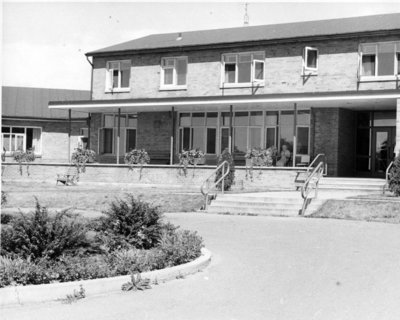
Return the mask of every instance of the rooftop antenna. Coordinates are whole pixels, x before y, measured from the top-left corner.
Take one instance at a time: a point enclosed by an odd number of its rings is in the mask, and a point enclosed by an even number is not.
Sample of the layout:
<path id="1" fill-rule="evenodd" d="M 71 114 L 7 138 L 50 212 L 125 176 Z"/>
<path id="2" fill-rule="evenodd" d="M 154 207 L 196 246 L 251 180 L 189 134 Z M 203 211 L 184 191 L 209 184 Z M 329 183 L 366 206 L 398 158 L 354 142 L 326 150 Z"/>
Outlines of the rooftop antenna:
<path id="1" fill-rule="evenodd" d="M 245 3 L 245 9 L 244 22 L 244 26 L 248 26 L 249 24 L 248 8 L 248 3 Z"/>

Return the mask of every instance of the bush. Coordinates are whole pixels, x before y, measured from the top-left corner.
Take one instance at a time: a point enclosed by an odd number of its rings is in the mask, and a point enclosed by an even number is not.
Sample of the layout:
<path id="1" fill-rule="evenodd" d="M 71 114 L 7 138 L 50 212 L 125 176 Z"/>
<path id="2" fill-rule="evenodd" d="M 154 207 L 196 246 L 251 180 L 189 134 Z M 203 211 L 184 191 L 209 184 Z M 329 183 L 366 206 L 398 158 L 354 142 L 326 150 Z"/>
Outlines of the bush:
<path id="1" fill-rule="evenodd" d="M 29 163 L 34 161 L 35 159 L 34 149 L 29 149 L 25 152 L 21 150 L 19 150 L 14 152 L 13 155 L 14 160 L 19 164 L 18 168 L 21 176 L 22 174 L 23 176 L 23 172 L 22 165 L 25 164 L 26 166 L 26 171 L 28 176 L 30 175 L 29 168 Z"/>
<path id="2" fill-rule="evenodd" d="M 14 220 L 15 215 L 6 213 L 1 213 L 0 218 L 1 216 L 1 224 L 5 224 L 5 225 L 10 223 L 13 218 Z"/>
<path id="3" fill-rule="evenodd" d="M 93 150 L 80 148 L 79 147 L 74 150 L 71 156 L 71 160 L 72 164 L 76 166 L 78 175 L 78 179 L 80 173 L 85 173 L 86 169 L 86 163 L 93 162 L 95 159 L 96 154 Z"/>
<path id="4" fill-rule="evenodd" d="M 162 227 L 161 219 L 162 215 L 157 207 L 151 207 L 148 203 L 135 199 L 132 195 L 128 195 L 126 200 L 117 199 L 111 203 L 110 207 L 107 211 L 103 212 L 106 216 L 101 218 L 98 227 L 99 234 L 98 237 L 107 249 L 112 251 L 116 249 L 126 248 L 149 249 L 157 245 L 160 239 Z"/>
<path id="5" fill-rule="evenodd" d="M 224 182 L 224 191 L 229 191 L 234 183 L 235 175 L 235 167 L 233 157 L 226 148 L 219 157 L 217 167 L 225 161 L 229 162 L 230 170 L 229 174 L 225 177 Z M 215 181 L 216 183 L 222 176 L 222 168 L 218 170 L 216 174 Z M 217 189 L 221 190 L 222 188 L 222 182 L 217 185 Z M 226 165 L 225 167 L 225 171 L 227 169 Z"/>
<path id="6" fill-rule="evenodd" d="M 1 204 L 2 206 L 6 204 L 8 199 L 7 200 L 7 196 L 6 192 L 2 191 L 1 192 Z"/>
<path id="7" fill-rule="evenodd" d="M 390 171 L 389 189 L 393 192 L 395 196 L 400 196 L 400 155 L 395 158 L 395 159 L 392 167 Z"/>
<path id="8" fill-rule="evenodd" d="M 82 247 L 88 246 L 86 238 L 86 231 L 83 225 L 76 220 L 77 216 L 71 214 L 66 210 L 57 213 L 53 216 L 50 216 L 46 207 L 42 207 L 36 198 L 36 207 L 34 212 L 29 214 L 25 215 L 20 212 L 20 216 L 11 220 L 9 224 L 10 227 L 4 230 L 1 234 L 1 255 L 15 255 L 26 258 L 37 259 L 42 257 L 46 257 L 53 259 L 66 252 L 73 252 Z"/>

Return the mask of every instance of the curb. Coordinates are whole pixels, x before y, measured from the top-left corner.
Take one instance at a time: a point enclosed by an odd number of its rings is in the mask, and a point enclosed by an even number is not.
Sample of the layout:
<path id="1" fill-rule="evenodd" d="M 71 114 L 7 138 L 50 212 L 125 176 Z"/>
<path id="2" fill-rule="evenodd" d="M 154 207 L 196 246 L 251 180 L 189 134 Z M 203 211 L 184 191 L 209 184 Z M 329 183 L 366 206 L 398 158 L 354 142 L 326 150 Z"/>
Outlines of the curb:
<path id="1" fill-rule="evenodd" d="M 81 284 L 85 290 L 86 297 L 90 297 L 115 292 L 121 292 L 121 285 L 131 280 L 129 275 L 115 277 L 68 282 L 36 285 L 18 286 L 7 287 L 0 289 L 0 307 L 8 306 L 23 305 L 29 303 L 35 303 L 53 301 L 64 299 L 69 294 L 73 294 L 74 289 L 78 291 Z M 155 280 L 159 283 L 168 281 L 199 272 L 205 268 L 210 263 L 212 255 L 208 249 L 201 248 L 201 256 L 193 261 L 180 265 L 168 268 L 141 273 L 142 278 L 149 278 L 152 284 Z"/>

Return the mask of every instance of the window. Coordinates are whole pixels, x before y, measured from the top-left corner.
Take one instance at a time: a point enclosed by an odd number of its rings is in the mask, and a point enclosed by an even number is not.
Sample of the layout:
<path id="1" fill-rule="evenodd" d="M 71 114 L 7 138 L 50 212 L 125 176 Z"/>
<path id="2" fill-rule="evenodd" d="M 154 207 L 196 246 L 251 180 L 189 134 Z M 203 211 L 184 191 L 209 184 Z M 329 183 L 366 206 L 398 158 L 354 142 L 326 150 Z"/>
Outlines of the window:
<path id="1" fill-rule="evenodd" d="M 399 62 L 400 42 L 381 42 L 383 43 L 363 44 L 360 45 L 360 72 L 361 80 L 364 76 L 364 79 L 373 78 L 393 78 L 394 76 L 399 74 Z"/>
<path id="2" fill-rule="evenodd" d="M 3 126 L 1 136 L 1 148 L 6 150 L 6 152 L 11 152 L 19 150 L 24 151 L 29 149 L 33 149 L 36 154 L 41 154 L 41 128 L 37 127 L 19 127 Z"/>
<path id="3" fill-rule="evenodd" d="M 161 63 L 161 78 L 160 89 L 177 89 L 181 88 L 185 90 L 187 82 L 187 64 L 188 62 L 187 57 L 171 57 L 167 58 L 162 58 Z"/>
<path id="4" fill-rule="evenodd" d="M 99 129 L 99 148 L 100 154 L 116 154 L 117 150 L 117 138 L 118 118 L 118 114 L 104 114 L 103 117 L 103 127 Z M 131 150 L 136 148 L 136 138 L 137 118 L 137 114 L 121 114 L 120 121 L 120 139 L 119 150 L 120 156 Z"/>
<path id="5" fill-rule="evenodd" d="M 397 52 L 397 75 L 400 75 L 400 52 Z M 400 44 L 398 47 L 398 51 L 400 51 Z"/>
<path id="6" fill-rule="evenodd" d="M 106 92 L 125 92 L 129 91 L 130 87 L 130 78 L 131 60 L 124 60 L 122 61 L 111 61 L 107 62 L 106 79 Z"/>
<path id="7" fill-rule="evenodd" d="M 225 87 L 234 86 L 253 85 L 251 83 L 264 84 L 265 52 L 247 52 L 249 53 L 225 54 L 222 55 L 222 72 L 221 76 L 222 80 L 222 86 Z"/>
<path id="8" fill-rule="evenodd" d="M 305 47 L 304 51 L 303 60 L 303 74 L 307 75 L 312 74 L 316 74 L 318 70 L 318 49 L 311 47 Z"/>

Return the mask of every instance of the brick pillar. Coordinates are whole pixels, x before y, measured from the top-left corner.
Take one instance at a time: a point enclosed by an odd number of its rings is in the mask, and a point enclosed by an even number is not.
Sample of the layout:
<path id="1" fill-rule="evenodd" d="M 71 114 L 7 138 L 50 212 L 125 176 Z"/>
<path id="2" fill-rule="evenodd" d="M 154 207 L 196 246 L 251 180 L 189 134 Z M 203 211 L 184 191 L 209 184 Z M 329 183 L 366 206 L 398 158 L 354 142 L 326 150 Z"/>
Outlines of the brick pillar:
<path id="1" fill-rule="evenodd" d="M 395 152 L 396 156 L 399 156 L 400 154 L 400 99 L 397 99 L 396 116 L 396 139 Z"/>

